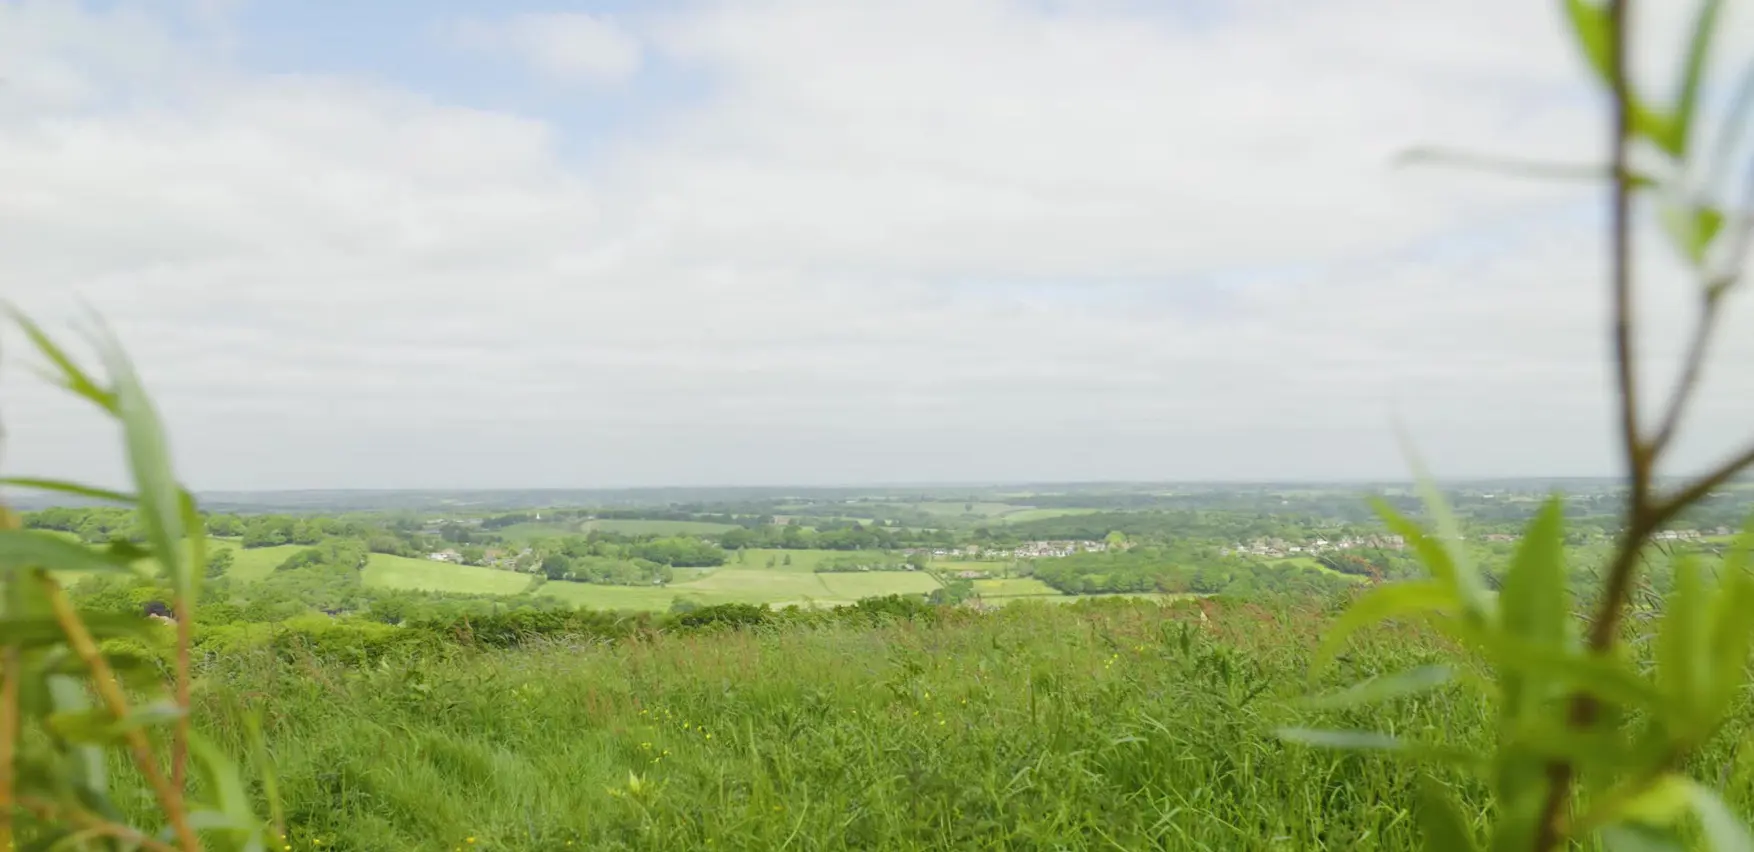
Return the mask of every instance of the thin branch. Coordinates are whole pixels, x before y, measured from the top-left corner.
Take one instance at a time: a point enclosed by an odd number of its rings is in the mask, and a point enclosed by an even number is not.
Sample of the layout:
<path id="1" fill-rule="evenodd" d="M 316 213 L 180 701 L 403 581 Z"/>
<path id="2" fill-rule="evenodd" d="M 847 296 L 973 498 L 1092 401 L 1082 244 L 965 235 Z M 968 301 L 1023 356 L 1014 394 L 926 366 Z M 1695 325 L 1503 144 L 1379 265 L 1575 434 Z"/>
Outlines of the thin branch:
<path id="1" fill-rule="evenodd" d="M 1661 501 L 1651 511 L 1657 519 L 1656 527 L 1672 519 L 1689 506 L 1709 496 L 1710 492 L 1754 466 L 1754 443 L 1681 490 Z"/>
<path id="2" fill-rule="evenodd" d="M 191 655 L 193 614 L 191 603 L 185 595 L 178 595 L 173 603 L 176 622 L 177 652 L 175 663 L 175 700 L 181 712 L 174 722 L 172 748 L 172 786 L 181 794 L 187 790 L 186 779 L 191 703 Z"/>
<path id="3" fill-rule="evenodd" d="M 1661 424 L 1649 443 L 1649 455 L 1653 460 L 1663 452 L 1673 437 L 1699 383 L 1706 357 L 1720 319 L 1721 289 L 1708 289 L 1702 301 L 1696 326 L 1690 339 L 1681 375 L 1671 392 Z"/>
<path id="4" fill-rule="evenodd" d="M 1629 0 L 1609 0 L 1607 4 L 1611 98 L 1610 166 L 1612 171 L 1610 249 L 1614 352 L 1619 400 L 1621 441 L 1631 482 L 1627 529 L 1609 571 L 1608 580 L 1589 639 L 1591 649 L 1599 651 L 1610 645 L 1630 590 L 1641 545 L 1652 527 L 1648 518 L 1652 456 L 1642 441 L 1639 424 L 1633 322 L 1631 219 L 1632 183 L 1628 170 L 1630 139 L 1632 130 L 1626 32 Z M 1572 763 L 1561 760 L 1547 764 L 1548 789 L 1536 828 L 1535 849 L 1540 852 L 1556 849 L 1565 841 L 1574 770 Z M 1588 694 L 1578 693 L 1571 700 L 1569 722 L 1576 729 L 1591 725 L 1597 713 L 1597 704 Z"/>
<path id="5" fill-rule="evenodd" d="M 112 716 L 119 721 L 128 718 L 128 703 L 118 680 L 60 586 L 46 574 L 39 574 L 56 619 L 68 639 L 68 643 L 90 671 L 93 684 Z M 161 771 L 144 730 L 137 726 L 128 726 L 125 734 L 136 764 L 153 789 L 161 809 L 171 822 L 185 852 L 194 852 L 201 848 L 197 836 L 188 821 L 181 790 L 172 786 Z"/>
<path id="6" fill-rule="evenodd" d="M 159 852 L 179 852 L 176 848 L 138 830 L 121 824 L 110 822 L 92 814 L 76 809 L 62 809 L 51 802 L 31 797 L 20 799 L 20 806 L 30 811 L 39 818 L 49 822 L 68 822 L 82 827 L 79 835 L 94 837 L 106 836 L 137 844 L 141 847 Z"/>
<path id="7" fill-rule="evenodd" d="M 0 662 L 0 723 L 0 849 L 15 849 L 13 818 L 15 768 L 14 759 L 19 727 L 19 694 L 21 657 L 19 645 L 8 645 Z"/>

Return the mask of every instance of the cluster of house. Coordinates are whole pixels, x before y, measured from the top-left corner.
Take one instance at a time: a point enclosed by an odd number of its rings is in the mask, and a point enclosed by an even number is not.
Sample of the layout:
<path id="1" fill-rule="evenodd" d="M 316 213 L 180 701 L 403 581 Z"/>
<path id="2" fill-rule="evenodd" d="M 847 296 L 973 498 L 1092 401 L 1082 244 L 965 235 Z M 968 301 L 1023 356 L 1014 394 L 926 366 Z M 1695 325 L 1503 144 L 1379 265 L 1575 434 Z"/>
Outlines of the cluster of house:
<path id="1" fill-rule="evenodd" d="M 510 568 L 518 558 L 530 555 L 532 551 L 528 546 L 518 551 L 503 550 L 491 548 L 487 549 L 484 564 L 491 567 L 503 567 Z M 457 549 L 446 549 L 429 553 L 427 559 L 434 561 L 464 564 L 463 555 Z"/>
<path id="2" fill-rule="evenodd" d="M 1259 539 L 1248 544 L 1237 543 L 1222 549 L 1222 555 L 1237 555 L 1279 558 L 1326 553 L 1354 549 L 1404 550 L 1406 544 L 1402 535 L 1343 536 L 1334 540 L 1319 537 L 1311 541 L 1295 543 L 1279 538 Z"/>
<path id="3" fill-rule="evenodd" d="M 1014 548 L 996 548 L 973 545 L 956 548 L 914 548 L 903 551 L 909 555 L 929 555 L 936 558 L 963 559 L 1019 559 L 1065 557 L 1079 552 L 1103 552 L 1110 548 L 1107 542 L 1080 540 L 1029 541 Z"/>

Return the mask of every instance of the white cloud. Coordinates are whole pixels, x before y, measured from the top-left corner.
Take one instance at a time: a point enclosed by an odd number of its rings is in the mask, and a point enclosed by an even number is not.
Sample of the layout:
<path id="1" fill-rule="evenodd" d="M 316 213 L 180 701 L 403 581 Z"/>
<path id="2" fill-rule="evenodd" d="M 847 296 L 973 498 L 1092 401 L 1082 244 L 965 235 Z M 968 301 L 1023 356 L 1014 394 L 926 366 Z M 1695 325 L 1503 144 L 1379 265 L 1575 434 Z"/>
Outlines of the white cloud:
<path id="1" fill-rule="evenodd" d="M 494 22 L 467 20 L 455 22 L 450 29 L 455 43 L 465 48 L 508 54 L 527 62 L 536 71 L 562 82 L 614 82 L 623 80 L 638 72 L 642 62 L 642 48 L 639 40 L 610 17 L 579 13 L 529 13 Z"/>
<path id="2" fill-rule="evenodd" d="M 119 43 L 182 46 L 154 21 L 0 5 L 11 73 L 70 80 L 0 102 L 0 282 L 26 306 L 60 317 L 77 293 L 118 325 L 162 398 L 188 472 L 201 487 L 511 485 L 967 479 L 1380 476 L 1402 472 L 1389 418 L 1404 415 L 1438 471 L 1452 474 L 1604 472 L 1609 458 L 1599 263 L 1586 190 L 1386 165 L 1401 147 L 1427 141 L 1588 159 L 1595 119 L 1585 81 L 1547 6 L 1503 0 L 1457 7 L 1346 1 L 1230 4 L 1221 18 L 1191 23 L 1135 6 L 903 1 L 880 5 L 799 1 L 692 5 L 639 25 L 657 63 L 711 82 L 703 96 L 671 100 L 648 121 L 608 127 L 589 160 L 565 156 L 568 121 L 449 106 L 444 93 L 325 75 L 258 77 L 194 51 L 113 49 Z M 4 351 L 9 466 L 101 477 L 112 465 L 64 405 L 20 384 L 15 344 Z M 1705 459 L 1754 425 L 1747 304 L 1740 305 L 1687 458 Z M 1671 360 L 1687 305 L 1653 250 L 1652 357 Z M 562 34 L 521 17 L 479 29 L 522 45 L 511 33 Z M 150 97 L 126 80 L 154 78 Z"/>

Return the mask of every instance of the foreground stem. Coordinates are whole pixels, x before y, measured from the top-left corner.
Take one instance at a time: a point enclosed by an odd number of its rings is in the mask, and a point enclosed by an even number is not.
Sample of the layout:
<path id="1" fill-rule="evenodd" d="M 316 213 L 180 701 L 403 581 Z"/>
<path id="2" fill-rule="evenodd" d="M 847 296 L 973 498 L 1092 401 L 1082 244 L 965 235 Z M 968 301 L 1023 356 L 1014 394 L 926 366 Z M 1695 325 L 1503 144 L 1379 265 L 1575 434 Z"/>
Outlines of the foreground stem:
<path id="1" fill-rule="evenodd" d="M 1654 527 L 1650 515 L 1654 447 L 1643 442 L 1639 421 L 1633 318 L 1631 221 L 1632 197 L 1628 166 L 1631 125 L 1626 29 L 1628 0 L 1610 0 L 1607 4 L 1611 98 L 1610 193 L 1611 197 L 1610 254 L 1615 374 L 1620 412 L 1620 438 L 1631 484 L 1625 532 L 1609 569 L 1607 582 L 1587 641 L 1592 652 L 1601 653 L 1613 644 L 1621 614 L 1631 591 L 1638 555 Z M 1550 762 L 1546 773 L 1549 786 L 1536 830 L 1535 852 L 1554 850 L 1565 841 L 1575 769 L 1569 761 Z M 1580 691 L 1572 697 L 1567 721 L 1573 729 L 1592 726 L 1599 709 L 1593 697 Z"/>

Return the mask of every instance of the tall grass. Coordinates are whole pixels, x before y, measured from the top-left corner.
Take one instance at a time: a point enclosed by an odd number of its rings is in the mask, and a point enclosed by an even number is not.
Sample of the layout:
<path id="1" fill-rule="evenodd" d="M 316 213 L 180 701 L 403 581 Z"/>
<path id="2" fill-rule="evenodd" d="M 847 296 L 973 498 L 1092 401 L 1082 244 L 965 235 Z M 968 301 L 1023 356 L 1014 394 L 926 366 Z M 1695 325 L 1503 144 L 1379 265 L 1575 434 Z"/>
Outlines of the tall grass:
<path id="1" fill-rule="evenodd" d="M 1394 717 L 1401 733 L 1468 749 L 1489 747 L 1494 719 L 1489 702 L 1459 685 L 1390 703 L 1382 716 L 1302 710 L 1309 654 L 1327 617 L 1314 607 L 1108 601 L 1057 607 L 1032 604 L 929 626 L 907 622 L 663 635 L 608 645 L 560 642 L 505 652 L 454 651 L 360 668 L 259 653 L 217 659 L 204 671 L 195 714 L 222 745 L 246 746 L 245 708 L 261 711 L 294 849 L 646 849 L 1357 850 L 1415 848 L 1418 837 L 1406 806 L 1420 770 L 1375 754 L 1320 750 L 1278 740 L 1270 732 L 1281 725 L 1356 726 Z M 1394 627 L 1361 638 L 1335 673 L 1335 682 L 1430 663 L 1445 651 L 1425 633 Z M 1740 763 L 1726 763 L 1729 799 L 1750 802 L 1749 776 Z M 1457 774 L 1468 805 L 1486 808 L 1485 788 Z M 1725 761 L 1728 738 L 1702 757 Z"/>

